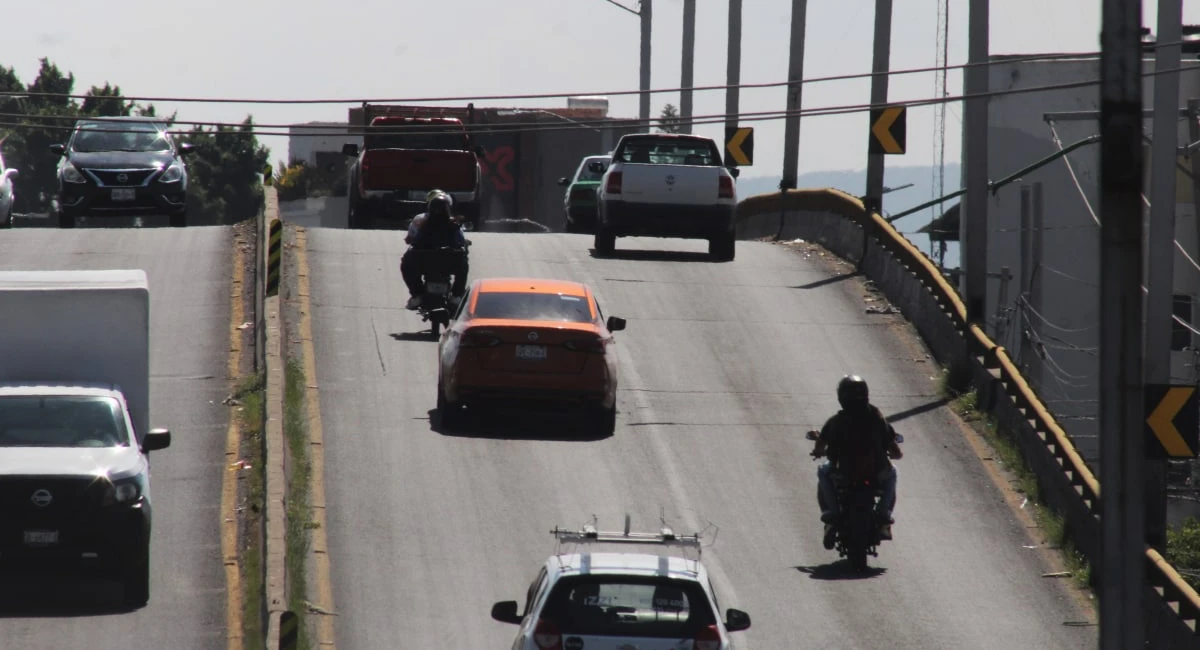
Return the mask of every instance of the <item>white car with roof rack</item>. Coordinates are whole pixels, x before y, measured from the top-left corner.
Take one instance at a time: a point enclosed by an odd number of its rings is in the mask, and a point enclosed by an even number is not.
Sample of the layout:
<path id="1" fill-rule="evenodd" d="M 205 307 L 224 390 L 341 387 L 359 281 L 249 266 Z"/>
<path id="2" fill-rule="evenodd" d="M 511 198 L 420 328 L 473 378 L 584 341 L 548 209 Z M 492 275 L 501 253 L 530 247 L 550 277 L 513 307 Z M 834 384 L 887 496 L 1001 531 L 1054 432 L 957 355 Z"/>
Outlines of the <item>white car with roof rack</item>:
<path id="1" fill-rule="evenodd" d="M 512 650 L 622 650 L 632 647 L 641 650 L 733 650 L 729 633 L 750 628 L 749 614 L 731 607 L 722 619 L 709 575 L 700 560 L 700 535 L 681 536 L 664 526 L 659 533 L 630 532 L 628 516 L 624 532 L 598 532 L 594 524 L 577 531 L 556 528 L 550 532 L 558 539 L 558 547 L 529 586 L 524 611 L 520 613 L 517 601 L 495 602 L 491 613 L 494 620 L 520 625 Z M 695 550 L 696 558 L 651 552 L 618 552 L 583 549 L 578 552 L 562 553 L 563 544 L 586 546 L 610 544 L 639 544 Z"/>
<path id="2" fill-rule="evenodd" d="M 736 232 L 735 219 L 738 199 L 735 179 L 739 169 L 723 167 L 720 149 L 713 139 L 688 134 L 640 133 L 623 135 L 613 152 L 611 163 L 606 170 L 592 162 L 589 167 L 603 172 L 597 195 L 597 222 L 594 239 L 594 248 L 597 255 L 612 255 L 617 237 L 636 236 L 708 240 L 708 253 L 717 260 L 732 261 L 735 255 Z"/>

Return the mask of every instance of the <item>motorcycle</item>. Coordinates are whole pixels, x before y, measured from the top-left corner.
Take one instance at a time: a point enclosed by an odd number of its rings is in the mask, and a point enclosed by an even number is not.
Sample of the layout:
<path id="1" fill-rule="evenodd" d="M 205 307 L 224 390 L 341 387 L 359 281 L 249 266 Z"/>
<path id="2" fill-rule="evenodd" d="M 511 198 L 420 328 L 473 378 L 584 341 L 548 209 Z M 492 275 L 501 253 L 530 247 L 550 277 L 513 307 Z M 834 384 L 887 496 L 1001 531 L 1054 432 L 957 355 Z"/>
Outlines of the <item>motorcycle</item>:
<path id="1" fill-rule="evenodd" d="M 874 481 L 853 482 L 834 470 L 832 477 L 838 500 L 839 517 L 830 524 L 834 527 L 835 547 L 840 557 L 848 559 L 854 572 L 864 572 L 868 566 L 868 556 L 878 557 L 877 548 L 883 540 L 880 530 L 880 523 L 875 514 L 878 501 L 884 492 Z M 816 431 L 809 431 L 806 435 L 807 439 L 816 442 L 820 433 Z M 903 435 L 896 434 L 897 445 L 903 442 Z"/>
<path id="2" fill-rule="evenodd" d="M 453 276 L 462 257 L 467 256 L 467 248 L 443 247 L 433 250 L 409 251 L 419 259 L 414 260 L 422 271 L 422 279 L 425 291 L 416 310 L 424 322 L 430 322 L 433 340 L 438 340 L 441 328 L 448 326 L 452 314 L 457 310 L 459 298 L 451 294 Z"/>

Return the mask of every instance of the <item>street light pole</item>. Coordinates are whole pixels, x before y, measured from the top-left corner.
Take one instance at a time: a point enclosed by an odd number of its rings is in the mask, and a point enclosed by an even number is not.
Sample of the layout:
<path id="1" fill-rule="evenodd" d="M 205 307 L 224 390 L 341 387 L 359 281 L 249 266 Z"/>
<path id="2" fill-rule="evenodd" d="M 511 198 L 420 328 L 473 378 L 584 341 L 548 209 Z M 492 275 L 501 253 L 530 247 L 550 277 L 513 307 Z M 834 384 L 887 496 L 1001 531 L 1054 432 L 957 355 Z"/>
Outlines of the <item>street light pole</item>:
<path id="1" fill-rule="evenodd" d="M 684 0 L 683 17 L 683 30 L 681 64 L 680 124 L 680 132 L 689 134 L 693 132 L 692 122 L 693 106 L 694 67 L 695 37 L 696 0 Z"/>
<path id="2" fill-rule="evenodd" d="M 630 13 L 640 17 L 641 41 L 640 50 L 639 119 L 646 128 L 650 127 L 651 40 L 652 0 L 640 0 L 636 10 L 626 6 L 615 0 L 605 0 L 605 1 Z"/>
<path id="3" fill-rule="evenodd" d="M 800 118 L 799 111 L 802 105 L 802 89 L 807 0 L 792 0 L 790 46 L 788 79 L 787 112 L 785 120 L 784 149 L 784 157 L 780 190 L 796 189 L 798 180 L 798 168 L 800 129 Z"/>

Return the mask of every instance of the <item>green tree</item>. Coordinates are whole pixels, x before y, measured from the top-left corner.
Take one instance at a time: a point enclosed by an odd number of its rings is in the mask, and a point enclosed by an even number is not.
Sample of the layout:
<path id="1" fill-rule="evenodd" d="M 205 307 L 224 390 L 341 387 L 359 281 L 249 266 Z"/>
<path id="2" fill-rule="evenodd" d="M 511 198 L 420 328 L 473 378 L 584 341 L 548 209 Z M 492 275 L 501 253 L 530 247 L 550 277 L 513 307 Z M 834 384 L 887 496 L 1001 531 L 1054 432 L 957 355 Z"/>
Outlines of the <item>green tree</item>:
<path id="1" fill-rule="evenodd" d="M 270 158 L 270 151 L 259 143 L 255 134 L 252 117 L 248 116 L 238 127 L 220 126 L 210 129 L 198 126 L 178 138 L 182 142 L 190 142 L 194 148 L 188 159 L 189 179 L 189 221 L 193 223 L 218 224 L 234 223 L 254 216 L 261 207 L 263 199 L 261 175 Z"/>
<path id="2" fill-rule="evenodd" d="M 119 86 L 112 86 L 106 81 L 103 88 L 93 86 L 86 95 L 81 107 L 81 112 L 90 116 L 107 117 L 119 117 L 130 116 L 135 104 L 124 99 Z"/>
<path id="3" fill-rule="evenodd" d="M 659 131 L 665 133 L 679 133 L 682 129 L 678 113 L 678 109 L 672 104 L 668 103 L 663 108 L 657 121 Z"/>

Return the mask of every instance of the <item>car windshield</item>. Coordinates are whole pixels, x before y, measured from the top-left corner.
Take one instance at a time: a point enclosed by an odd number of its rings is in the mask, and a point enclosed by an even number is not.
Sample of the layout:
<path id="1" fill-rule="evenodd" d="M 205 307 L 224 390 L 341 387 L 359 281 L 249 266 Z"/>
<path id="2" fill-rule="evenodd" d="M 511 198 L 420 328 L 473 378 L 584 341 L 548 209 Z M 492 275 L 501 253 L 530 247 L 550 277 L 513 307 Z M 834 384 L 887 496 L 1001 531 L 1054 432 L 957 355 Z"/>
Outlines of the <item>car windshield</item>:
<path id="1" fill-rule="evenodd" d="M 595 320 L 586 297 L 551 293 L 495 292 L 479 292 L 472 314 L 473 318 L 485 318 L 586 323 Z"/>
<path id="2" fill-rule="evenodd" d="M 617 159 L 622 163 L 661 164 L 699 166 L 720 166 L 721 160 L 713 145 L 706 140 L 673 138 L 643 138 L 626 141 L 617 153 Z"/>
<path id="3" fill-rule="evenodd" d="M 558 582 L 549 597 L 540 616 L 555 622 L 564 635 L 625 637 L 630 638 L 694 638 L 699 630 L 716 623 L 714 611 L 699 583 L 659 577 L 640 577 L 589 575 Z"/>
<path id="4" fill-rule="evenodd" d="M 164 132 L 152 124 L 126 124 L 109 122 L 107 123 L 88 123 L 81 125 L 72 142 L 72 150 L 83 153 L 121 151 L 130 152 L 166 151 L 170 149 L 170 145 Z"/>
<path id="5" fill-rule="evenodd" d="M 122 410 L 117 400 L 107 397 L 65 396 L 0 396 L 0 447 L 108 447 L 127 446 L 129 438 Z"/>
<path id="6" fill-rule="evenodd" d="M 595 158 L 585 159 L 579 170 L 576 180 L 578 182 L 582 181 L 587 183 L 588 181 L 595 182 L 600 181 L 603 175 L 603 170 L 606 170 L 610 162 L 609 158 L 606 157 L 602 158 Z M 603 165 L 601 172 L 593 172 L 587 168 L 594 162 L 599 162 Z"/>

